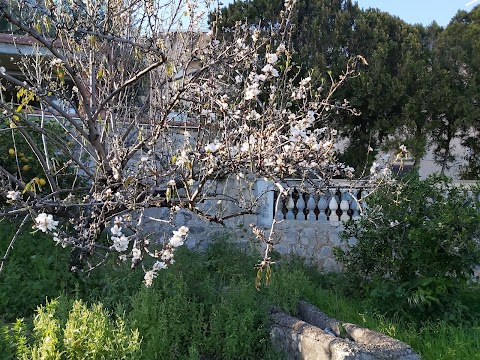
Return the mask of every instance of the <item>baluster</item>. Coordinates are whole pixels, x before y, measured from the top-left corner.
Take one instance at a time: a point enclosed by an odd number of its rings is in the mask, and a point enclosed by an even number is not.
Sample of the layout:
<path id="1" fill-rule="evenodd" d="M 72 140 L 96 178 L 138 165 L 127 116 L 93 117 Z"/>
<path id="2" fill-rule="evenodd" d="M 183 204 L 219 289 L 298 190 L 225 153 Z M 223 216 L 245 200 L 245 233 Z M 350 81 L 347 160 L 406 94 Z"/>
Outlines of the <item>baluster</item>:
<path id="1" fill-rule="evenodd" d="M 295 204 L 291 193 L 290 192 L 288 200 L 286 205 L 287 211 L 285 219 L 288 220 L 293 220 L 295 219 L 295 215 L 293 211 Z"/>
<path id="2" fill-rule="evenodd" d="M 283 211 L 283 209 L 285 205 L 285 199 L 284 195 L 280 193 L 279 195 L 278 195 L 280 199 L 278 199 L 276 206 L 277 206 L 275 214 L 275 220 L 279 221 L 284 219 L 285 217 Z"/>
<path id="3" fill-rule="evenodd" d="M 359 195 L 353 195 L 352 193 L 351 197 L 352 199 L 350 207 L 353 212 L 352 216 L 352 220 L 355 220 L 353 221 L 360 219 L 359 211 L 358 196 Z M 355 191 L 355 194 L 358 194 L 358 191 Z"/>
<path id="4" fill-rule="evenodd" d="M 305 212 L 304 214 L 305 205 L 306 205 L 303 197 L 303 193 L 302 192 L 298 192 L 299 197 L 297 200 L 296 206 L 297 208 L 297 214 L 296 219 L 299 220 L 305 220 Z"/>
<path id="5" fill-rule="evenodd" d="M 466 196 L 466 200 L 465 205 L 470 207 L 474 206 L 474 201 L 475 203 L 473 192 L 474 191 L 468 190 Z"/>
<path id="6" fill-rule="evenodd" d="M 326 212 L 325 212 L 328 206 L 327 200 L 325 195 L 322 194 L 319 199 L 318 203 L 319 213 L 318 217 L 318 221 L 322 222 L 326 222 L 328 221 L 327 217 Z"/>
<path id="7" fill-rule="evenodd" d="M 360 208 L 361 209 L 364 211 L 366 211 L 368 207 L 368 205 L 365 199 L 369 193 L 368 191 L 364 189 L 364 190 L 361 191 Z"/>
<path id="8" fill-rule="evenodd" d="M 311 192 L 309 195 L 309 198 L 307 202 L 307 210 L 308 208 L 307 220 L 314 221 L 316 220 L 315 208 L 316 206 L 316 201 L 313 194 Z"/>
<path id="9" fill-rule="evenodd" d="M 347 212 L 348 212 L 350 206 L 349 205 L 349 194 L 346 190 L 342 190 L 344 191 L 341 191 L 341 197 L 340 208 L 342 212 L 340 219 L 341 222 L 345 222 L 349 220 L 350 218 Z"/>
<path id="10" fill-rule="evenodd" d="M 331 192 L 332 194 L 329 204 L 330 213 L 329 218 L 329 222 L 334 226 L 338 225 L 339 219 L 339 218 L 336 212 L 337 211 L 339 207 L 337 199 L 337 196 L 333 193 L 335 192 Z"/>

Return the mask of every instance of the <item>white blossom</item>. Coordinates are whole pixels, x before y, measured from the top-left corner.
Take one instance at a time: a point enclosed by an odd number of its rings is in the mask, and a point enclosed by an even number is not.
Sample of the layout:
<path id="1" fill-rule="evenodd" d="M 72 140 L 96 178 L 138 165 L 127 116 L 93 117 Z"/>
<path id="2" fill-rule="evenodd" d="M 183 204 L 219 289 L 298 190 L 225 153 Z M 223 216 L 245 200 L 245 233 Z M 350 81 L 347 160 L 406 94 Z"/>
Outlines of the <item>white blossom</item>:
<path id="1" fill-rule="evenodd" d="M 258 40 L 260 32 L 258 29 L 255 29 L 255 30 L 252 35 L 252 40 L 254 43 Z"/>
<path id="2" fill-rule="evenodd" d="M 324 149 L 328 149 L 332 147 L 333 146 L 333 142 L 329 140 L 327 141 L 325 141 L 322 146 L 323 146 Z"/>
<path id="3" fill-rule="evenodd" d="M 175 162 L 177 165 L 182 166 L 188 163 L 190 163 L 190 161 L 187 155 L 185 150 L 182 150 L 177 158 Z"/>
<path id="4" fill-rule="evenodd" d="M 303 79 L 300 82 L 300 86 L 304 87 L 308 85 L 311 81 L 311 77 L 307 77 Z"/>
<path id="5" fill-rule="evenodd" d="M 132 251 L 132 256 L 133 260 L 140 260 L 142 258 L 142 254 L 141 250 L 137 248 L 133 248 Z"/>
<path id="6" fill-rule="evenodd" d="M 169 243 L 171 246 L 175 248 L 180 246 L 184 244 L 184 238 L 180 236 L 174 235 L 171 239 L 170 237 Z"/>
<path id="7" fill-rule="evenodd" d="M 276 54 L 280 54 L 285 52 L 286 48 L 285 44 L 283 43 L 281 43 L 277 48 L 276 52 L 278 53 Z"/>
<path id="8" fill-rule="evenodd" d="M 55 66 L 59 66 L 63 64 L 63 61 L 62 60 L 58 58 L 55 58 L 51 60 L 50 64 L 52 67 Z"/>
<path id="9" fill-rule="evenodd" d="M 291 135 L 289 139 L 292 142 L 296 143 L 302 140 L 306 135 L 305 131 L 302 129 L 297 128 L 299 127 L 291 127 L 290 132 Z"/>
<path id="10" fill-rule="evenodd" d="M 255 97 L 261 93 L 258 82 L 256 82 L 254 83 L 249 85 L 245 91 L 245 100 L 251 100 L 257 98 Z"/>
<path id="11" fill-rule="evenodd" d="M 18 200 L 16 199 L 20 198 L 21 193 L 18 191 L 8 191 L 7 196 L 7 198 L 12 200 L 13 201 Z"/>
<path id="12" fill-rule="evenodd" d="M 263 74 L 259 74 L 261 75 L 258 75 L 258 80 L 261 82 L 265 82 L 267 79 L 267 75 Z"/>
<path id="13" fill-rule="evenodd" d="M 262 68 L 262 72 L 266 73 L 264 74 L 269 74 L 273 76 L 274 77 L 278 77 L 279 75 L 278 71 L 270 64 L 267 64 Z"/>
<path id="14" fill-rule="evenodd" d="M 153 266 L 152 269 L 153 271 L 157 271 L 160 270 L 165 269 L 167 268 L 167 264 L 165 262 L 161 261 L 156 261 Z"/>
<path id="15" fill-rule="evenodd" d="M 158 277 L 157 276 L 156 271 L 155 273 L 152 269 L 151 271 L 147 271 L 144 276 L 144 282 L 147 287 L 150 287 L 153 283 L 154 278 Z"/>
<path id="16" fill-rule="evenodd" d="M 1 66 L 0 69 L 0 74 L 4 75 L 6 72 L 6 71 L 5 67 Z"/>
<path id="17" fill-rule="evenodd" d="M 266 56 L 267 63 L 274 65 L 278 61 L 278 57 L 277 54 L 273 53 L 267 53 Z"/>
<path id="18" fill-rule="evenodd" d="M 43 232 L 47 232 L 47 230 L 52 231 L 56 230 L 57 224 L 58 226 L 58 221 L 54 221 L 52 215 L 50 214 L 47 215 L 46 213 L 40 213 L 35 219 L 36 226 L 35 224 L 35 226 Z"/>
<path id="19" fill-rule="evenodd" d="M 398 225 L 399 225 L 399 221 L 397 220 L 393 221 L 391 221 L 389 225 L 390 227 L 394 227 Z"/>
<path id="20" fill-rule="evenodd" d="M 164 260 L 169 260 L 173 258 L 173 252 L 171 250 L 165 249 L 167 250 L 164 250 L 161 256 L 161 259 Z"/>
<path id="21" fill-rule="evenodd" d="M 222 146 L 222 144 L 218 142 L 213 142 L 215 143 L 211 143 L 205 146 L 204 148 L 206 152 L 210 152 L 213 153 L 220 149 Z"/>
<path id="22" fill-rule="evenodd" d="M 122 227 L 119 227 L 116 223 L 110 230 L 112 234 L 112 235 L 117 236 L 123 235 L 122 234 Z"/>
<path id="23" fill-rule="evenodd" d="M 123 252 L 127 250 L 128 249 L 129 241 L 128 237 L 122 235 L 119 237 L 112 237 L 112 238 L 114 242 L 112 246 L 115 250 L 119 252 Z"/>
<path id="24" fill-rule="evenodd" d="M 177 234 L 181 236 L 186 236 L 188 234 L 189 230 L 189 228 L 185 226 L 181 226 L 177 231 L 173 231 L 174 235 Z"/>
<path id="25" fill-rule="evenodd" d="M 61 248 L 66 248 L 67 244 L 67 242 L 63 239 L 60 238 L 58 233 L 56 232 L 54 232 L 53 235 L 53 239 L 57 246 L 59 244 L 63 247 Z"/>

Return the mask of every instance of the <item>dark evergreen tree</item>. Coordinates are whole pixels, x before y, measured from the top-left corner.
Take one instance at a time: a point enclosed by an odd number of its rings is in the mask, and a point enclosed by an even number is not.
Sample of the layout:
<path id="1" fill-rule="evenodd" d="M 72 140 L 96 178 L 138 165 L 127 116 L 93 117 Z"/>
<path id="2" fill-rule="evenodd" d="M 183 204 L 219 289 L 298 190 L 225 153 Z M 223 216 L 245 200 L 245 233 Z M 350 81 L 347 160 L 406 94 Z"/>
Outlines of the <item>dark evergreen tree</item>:
<path id="1" fill-rule="evenodd" d="M 398 18 L 375 9 L 361 10 L 356 3 L 349 0 L 299 0 L 295 6 L 293 21 L 293 42 L 298 53 L 297 61 L 301 64 L 304 72 L 311 74 L 318 85 L 328 80 L 330 74 L 337 75 L 344 69 L 349 59 L 357 55 L 363 55 L 369 64 L 361 68 L 357 77 L 348 81 L 336 94 L 339 103 L 348 98 L 352 106 L 360 112 L 359 116 L 341 112 L 333 119 L 341 135 L 350 139 L 342 157 L 345 162 L 359 169 L 368 164 L 382 145 L 389 147 L 406 143 L 416 158 L 421 158 L 425 154 L 426 140 L 426 119 L 425 88 L 428 78 L 429 49 L 422 37 L 424 31 L 423 27 L 409 25 Z M 221 10 L 219 20 L 222 29 L 226 31 L 238 21 L 245 21 L 249 24 L 260 24 L 265 31 L 274 26 L 284 1 L 253 0 L 255 1 L 237 2 Z M 368 151 L 371 146 L 375 151 Z"/>

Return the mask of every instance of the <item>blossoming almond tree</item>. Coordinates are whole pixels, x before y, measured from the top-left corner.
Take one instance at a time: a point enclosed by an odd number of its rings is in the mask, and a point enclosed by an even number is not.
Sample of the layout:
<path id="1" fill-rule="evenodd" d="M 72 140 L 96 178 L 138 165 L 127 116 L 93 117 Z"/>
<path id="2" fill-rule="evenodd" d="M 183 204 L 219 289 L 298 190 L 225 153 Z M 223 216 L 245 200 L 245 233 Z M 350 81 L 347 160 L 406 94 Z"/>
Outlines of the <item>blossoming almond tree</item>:
<path id="1" fill-rule="evenodd" d="M 298 66 L 292 59 L 293 49 L 289 41 L 289 19 L 294 3 L 286 1 L 284 14 L 269 34 L 239 25 L 224 37 L 214 28 L 208 35 L 199 30 L 202 12 L 198 2 L 142 0 L 105 2 L 92 0 L 64 1 L 0 0 L 0 12 L 17 33 L 26 34 L 34 50 L 16 60 L 19 73 L 1 67 L 0 105 L 2 112 L 3 131 L 25 142 L 39 164 L 46 179 L 42 185 L 37 177 L 30 179 L 23 176 L 18 164 L 10 168 L 0 164 L 3 199 L 1 217 L 32 218 L 35 229 L 50 233 L 58 244 L 74 248 L 82 261 L 72 268 L 78 271 L 88 271 L 104 261 L 111 252 L 135 266 L 144 266 L 146 284 L 150 286 L 158 271 L 172 264 L 175 249 L 185 243 L 189 228 L 180 226 L 163 244 L 143 231 L 146 208 L 169 207 L 172 215 L 180 209 L 186 209 L 208 220 L 219 223 L 238 215 L 256 212 L 260 197 L 252 193 L 250 179 L 265 177 L 273 181 L 283 192 L 286 178 L 316 179 L 325 185 L 333 175 L 352 176 L 354 170 L 336 162 L 335 155 L 335 130 L 329 127 L 329 118 L 339 111 L 351 111 L 346 100 L 342 103 L 332 101 L 332 94 L 355 70 L 356 63 L 365 60 L 360 57 L 354 58 L 337 80 L 332 77 L 319 86 L 313 86 L 310 77 L 297 78 Z M 234 205 L 208 209 L 201 204 L 212 198 L 221 203 Z M 239 190 L 233 194 L 216 185 L 220 181 L 227 185 L 234 182 Z M 154 265 L 147 268 L 142 260 L 154 257 Z M 269 264 L 268 250 L 260 268 Z M 21 149 L 14 148 L 11 155 L 16 159 Z M 108 244 L 101 240 L 101 234 L 107 234 Z M 159 221 L 171 222 L 174 217 L 170 216 Z M 61 156 L 66 162 L 55 161 Z"/>

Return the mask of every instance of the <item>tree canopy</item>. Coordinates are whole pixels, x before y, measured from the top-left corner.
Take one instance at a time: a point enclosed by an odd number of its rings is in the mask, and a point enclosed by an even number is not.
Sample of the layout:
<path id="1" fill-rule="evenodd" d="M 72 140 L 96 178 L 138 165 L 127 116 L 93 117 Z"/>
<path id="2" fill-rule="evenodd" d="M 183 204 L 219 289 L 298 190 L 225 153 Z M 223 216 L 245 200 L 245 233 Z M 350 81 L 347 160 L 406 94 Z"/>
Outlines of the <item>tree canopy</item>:
<path id="1" fill-rule="evenodd" d="M 349 59 L 338 79 L 332 76 L 322 89 L 313 86 L 311 77 L 299 72 L 291 44 L 292 4 L 287 2 L 281 16 L 276 19 L 276 33 L 265 33 L 260 28 L 240 24 L 232 27 L 229 37 L 214 31 L 207 35 L 199 31 L 202 10 L 193 2 L 136 0 L 131 2 L 111 1 L 107 3 L 89 0 L 37 2 L 0 0 L 1 17 L 9 24 L 10 34 L 17 29 L 28 35 L 30 51 L 19 53 L 15 69 L 0 66 L 0 184 L 0 217 L 22 217 L 20 229 L 32 221 L 34 229 L 50 234 L 58 245 L 74 247 L 72 267 L 75 271 L 90 271 L 114 252 L 138 269 L 144 258 L 153 258 L 148 270 L 144 267 L 146 284 L 150 285 L 158 272 L 173 263 L 173 253 L 186 239 L 189 229 L 176 221 L 179 212 L 222 224 L 234 217 L 256 214 L 263 203 L 263 191 L 256 189 L 256 179 L 267 177 L 284 195 L 288 190 L 288 179 L 294 176 L 318 188 L 327 185 L 333 176 L 352 176 L 352 169 L 339 162 L 335 155 L 336 132 L 330 119 L 337 110 L 352 111 L 347 102 L 336 104 L 332 95 L 365 61 L 360 57 Z M 147 219 L 169 226 L 161 238 L 144 230 Z M 269 244 L 259 269 L 269 268 L 272 230 L 267 237 L 260 230 L 254 233 Z M 0 262 L 0 271 L 12 246 Z M 167 210 L 152 213 L 157 206 Z"/>
<path id="2" fill-rule="evenodd" d="M 478 134 L 478 89 L 479 83 L 478 56 L 478 21 L 480 6 L 476 6 L 470 12 L 460 11 L 446 28 L 439 27 L 435 22 L 428 26 L 408 24 L 397 17 L 376 9 L 361 10 L 356 3 L 349 0 L 298 0 L 292 19 L 292 40 L 304 72 L 309 73 L 317 84 L 321 84 L 323 79 L 338 72 L 351 56 L 362 55 L 368 63 L 357 76 L 350 79 L 335 95 L 338 102 L 346 98 L 360 114 L 355 116 L 350 113 L 340 112 L 332 118 L 339 132 L 348 139 L 347 146 L 341 156 L 344 161 L 357 167 L 362 167 L 366 161 L 372 161 L 374 153 L 382 149 L 387 150 L 406 143 L 418 166 L 419 161 L 426 153 L 428 148 L 432 147 L 438 164 L 444 172 L 453 163 L 452 140 L 458 136 L 467 150 L 467 164 L 460 175 L 470 178 L 478 177 L 478 146 L 475 139 Z M 249 24 L 261 24 L 265 30 L 270 30 L 281 10 L 279 1 L 250 0 L 236 2 L 220 10 L 218 23 L 225 32 L 237 21 L 246 19 Z M 362 150 L 373 148 L 373 154 Z"/>

